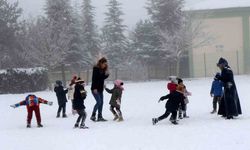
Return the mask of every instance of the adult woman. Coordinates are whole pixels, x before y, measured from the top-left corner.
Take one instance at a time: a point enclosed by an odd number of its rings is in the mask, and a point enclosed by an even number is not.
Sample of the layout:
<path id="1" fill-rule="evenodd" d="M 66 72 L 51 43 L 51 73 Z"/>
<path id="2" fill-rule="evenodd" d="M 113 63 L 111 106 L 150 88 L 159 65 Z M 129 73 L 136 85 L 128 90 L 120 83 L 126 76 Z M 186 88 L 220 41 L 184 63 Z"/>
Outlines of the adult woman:
<path id="1" fill-rule="evenodd" d="M 221 115 L 227 119 L 233 119 L 233 117 L 242 114 L 241 109 L 240 103 L 236 87 L 234 80 L 234 76 L 232 71 L 228 64 L 227 60 L 223 58 L 220 58 L 218 63 L 217 64 L 221 71 L 221 75 L 219 78 L 223 83 L 224 91 L 223 98 L 222 96 L 221 102 L 219 108 L 218 114 Z"/>
<path id="2" fill-rule="evenodd" d="M 104 119 L 102 115 L 103 103 L 103 96 L 104 84 L 104 80 L 108 78 L 109 74 L 108 72 L 108 68 L 107 59 L 103 57 L 98 61 L 97 66 L 96 64 L 93 68 L 92 82 L 92 86 L 91 87 L 92 93 L 96 101 L 96 103 L 95 105 L 90 119 L 93 121 L 94 121 L 108 121 Z M 98 116 L 97 120 L 96 119 L 96 113 L 98 109 Z"/>

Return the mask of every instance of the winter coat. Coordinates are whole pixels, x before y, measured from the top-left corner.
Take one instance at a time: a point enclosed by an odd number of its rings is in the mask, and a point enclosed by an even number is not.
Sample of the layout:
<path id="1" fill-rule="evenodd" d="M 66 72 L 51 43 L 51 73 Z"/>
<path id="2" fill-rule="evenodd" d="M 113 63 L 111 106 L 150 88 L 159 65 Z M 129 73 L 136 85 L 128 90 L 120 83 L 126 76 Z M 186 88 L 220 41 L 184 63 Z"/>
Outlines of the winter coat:
<path id="1" fill-rule="evenodd" d="M 174 83 L 171 82 L 167 84 L 167 88 L 169 91 L 171 93 L 176 90 L 177 86 L 177 85 L 178 84 Z"/>
<path id="2" fill-rule="evenodd" d="M 111 106 L 118 107 L 119 109 L 121 101 L 122 93 L 123 90 L 121 88 L 115 87 L 114 88 L 110 90 L 111 89 L 105 88 L 105 89 L 108 93 L 112 94 L 111 99 L 109 103 Z"/>
<path id="3" fill-rule="evenodd" d="M 73 84 L 69 86 L 68 91 L 68 98 L 69 100 L 73 100 L 74 98 L 74 96 L 75 84 Z"/>
<path id="4" fill-rule="evenodd" d="M 234 76 L 232 71 L 230 67 L 229 66 L 225 66 L 227 67 L 224 67 L 221 73 L 221 77 L 219 77 L 219 81 L 220 79 L 223 83 L 224 89 L 224 93 L 222 97 L 221 102 L 219 106 L 219 110 L 218 113 L 219 115 L 230 116 L 237 116 L 241 114 L 242 114 L 240 103 L 236 87 L 234 80 Z"/>
<path id="5" fill-rule="evenodd" d="M 58 102 L 58 104 L 59 106 L 64 105 L 67 101 L 66 95 L 68 91 L 68 89 L 64 90 L 63 86 L 61 85 L 57 86 L 54 88 L 54 90 L 56 93 L 57 98 Z"/>
<path id="6" fill-rule="evenodd" d="M 41 98 L 37 97 L 34 95 L 29 95 L 25 98 L 26 99 L 16 104 L 15 103 L 15 107 L 17 107 L 21 106 L 26 105 L 27 109 L 31 107 L 39 107 L 40 105 L 40 103 L 47 104 L 48 104 L 48 101 Z"/>
<path id="7" fill-rule="evenodd" d="M 165 106 L 167 110 L 171 112 L 176 111 L 177 111 L 180 105 L 181 105 L 181 109 L 184 110 L 185 110 L 184 95 L 182 93 L 175 91 L 167 95 L 160 98 L 161 102 L 162 101 L 166 99 L 168 99 L 168 100 Z"/>
<path id="8" fill-rule="evenodd" d="M 75 85 L 74 99 L 73 102 L 73 108 L 76 110 L 80 110 L 85 109 L 84 103 L 85 97 L 86 99 L 87 94 L 84 88 L 84 86 L 78 83 Z"/>
<path id="9" fill-rule="evenodd" d="M 92 82 L 91 89 L 92 90 L 97 89 L 98 91 L 98 92 L 102 93 L 104 89 L 104 80 L 108 78 L 110 76 L 103 71 L 103 70 L 96 66 L 93 68 Z"/>
<path id="10" fill-rule="evenodd" d="M 222 96 L 223 90 L 223 85 L 221 81 L 219 80 L 214 80 L 212 83 L 212 88 L 211 86 L 210 94 L 212 94 L 217 97 L 218 97 Z"/>

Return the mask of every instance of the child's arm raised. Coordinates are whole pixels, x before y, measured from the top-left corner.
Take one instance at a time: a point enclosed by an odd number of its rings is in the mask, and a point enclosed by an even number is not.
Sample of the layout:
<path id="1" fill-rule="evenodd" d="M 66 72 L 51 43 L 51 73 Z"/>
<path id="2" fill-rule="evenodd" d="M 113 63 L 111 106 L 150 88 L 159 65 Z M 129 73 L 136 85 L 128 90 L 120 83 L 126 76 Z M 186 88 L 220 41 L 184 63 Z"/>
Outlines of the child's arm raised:
<path id="1" fill-rule="evenodd" d="M 41 98 L 38 98 L 39 103 L 47 104 L 51 106 L 52 104 L 53 106 L 53 102 L 50 102 Z"/>
<path id="2" fill-rule="evenodd" d="M 105 87 L 105 89 L 108 93 L 112 94 L 113 93 L 113 89 L 111 90 Z"/>
<path id="3" fill-rule="evenodd" d="M 15 108 L 20 107 L 18 106 L 26 105 L 26 100 L 24 100 L 16 104 L 10 105 L 10 107 Z"/>
<path id="4" fill-rule="evenodd" d="M 158 102 L 162 101 L 169 98 L 169 94 L 165 96 L 163 96 L 161 97 Z"/>

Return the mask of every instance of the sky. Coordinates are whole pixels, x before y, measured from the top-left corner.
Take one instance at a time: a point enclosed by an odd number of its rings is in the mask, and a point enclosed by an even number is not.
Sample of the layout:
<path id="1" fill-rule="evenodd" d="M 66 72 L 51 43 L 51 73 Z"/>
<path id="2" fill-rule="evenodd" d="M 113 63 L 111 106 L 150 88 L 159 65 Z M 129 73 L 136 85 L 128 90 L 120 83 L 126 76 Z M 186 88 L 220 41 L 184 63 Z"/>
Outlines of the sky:
<path id="1" fill-rule="evenodd" d="M 124 14 L 123 18 L 124 20 L 124 24 L 128 26 L 129 29 L 132 29 L 139 20 L 147 18 L 147 12 L 145 8 L 147 0 L 118 0 L 122 3 L 122 7 Z M 23 10 L 24 18 L 33 17 L 35 17 L 39 15 L 43 15 L 44 13 L 45 0 L 9 0 L 7 1 L 12 2 L 19 1 L 19 5 Z M 92 4 L 96 9 L 95 8 L 96 14 L 96 22 L 98 26 L 102 26 L 103 24 L 104 16 L 105 18 L 104 14 L 107 10 L 106 9 L 106 5 L 108 2 L 108 0 L 92 0 Z M 82 0 L 72 0 L 74 5 L 76 2 L 79 6 L 80 5 Z"/>

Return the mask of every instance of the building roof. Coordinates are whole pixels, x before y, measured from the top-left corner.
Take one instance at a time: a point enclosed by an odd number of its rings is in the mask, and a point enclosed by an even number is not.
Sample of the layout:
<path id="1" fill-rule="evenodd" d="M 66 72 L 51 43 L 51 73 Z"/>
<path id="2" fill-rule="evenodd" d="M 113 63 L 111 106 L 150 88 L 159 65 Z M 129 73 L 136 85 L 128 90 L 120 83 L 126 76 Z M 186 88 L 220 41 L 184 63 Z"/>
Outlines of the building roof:
<path id="1" fill-rule="evenodd" d="M 203 10 L 220 9 L 233 8 L 246 7 L 250 7 L 250 0 L 186 0 L 185 6 L 185 10 Z"/>

